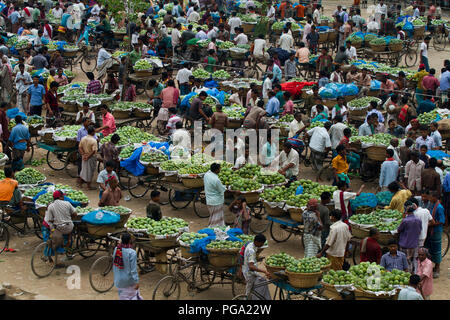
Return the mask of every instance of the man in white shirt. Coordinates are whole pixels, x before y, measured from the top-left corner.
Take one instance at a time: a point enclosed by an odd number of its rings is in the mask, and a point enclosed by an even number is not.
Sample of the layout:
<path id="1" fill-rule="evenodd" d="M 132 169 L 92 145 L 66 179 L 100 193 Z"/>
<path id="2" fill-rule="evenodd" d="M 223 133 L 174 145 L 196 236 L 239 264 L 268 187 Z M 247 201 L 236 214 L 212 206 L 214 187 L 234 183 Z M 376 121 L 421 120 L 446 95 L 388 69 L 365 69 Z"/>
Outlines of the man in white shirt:
<path id="1" fill-rule="evenodd" d="M 321 6 L 319 3 L 313 13 L 313 21 L 315 26 L 319 26 L 321 22 L 321 16 L 320 12 Z"/>
<path id="2" fill-rule="evenodd" d="M 414 18 L 419 18 L 420 16 L 420 11 L 418 6 L 416 5 L 414 10 L 413 17 Z"/>
<path id="3" fill-rule="evenodd" d="M 23 17 L 25 23 L 27 24 L 31 24 L 34 22 L 33 18 L 32 13 L 34 9 L 33 7 L 26 5 L 28 6 L 25 6 L 20 15 Z"/>
<path id="4" fill-rule="evenodd" d="M 239 28 L 241 27 L 235 29 L 237 35 L 235 36 L 234 41 L 237 45 L 242 44 L 248 44 L 248 38 L 246 34 L 244 33 L 243 32 L 243 28 Z"/>
<path id="5" fill-rule="evenodd" d="M 187 20 L 189 23 L 193 22 L 197 23 L 200 19 L 200 16 L 198 12 L 197 13 L 198 8 L 196 7 L 195 6 L 193 10 L 190 14 L 189 12 Z"/>
<path id="6" fill-rule="evenodd" d="M 258 60 L 266 60 L 270 58 L 270 56 L 268 52 L 266 52 L 266 49 L 268 49 L 267 43 L 263 35 L 259 35 L 254 41 L 253 56 Z"/>
<path id="7" fill-rule="evenodd" d="M 428 48 L 431 38 L 430 36 L 427 36 L 423 39 L 425 40 L 420 44 L 420 64 L 424 64 L 425 65 L 425 69 L 428 73 L 430 71 L 428 57 Z"/>
<path id="8" fill-rule="evenodd" d="M 178 71 L 176 78 L 177 83 L 178 81 L 178 86 L 180 90 L 180 95 L 185 95 L 189 93 L 189 77 L 192 76 L 192 72 L 190 69 L 190 65 L 186 64 L 184 68 Z"/>
<path id="9" fill-rule="evenodd" d="M 173 149 L 182 148 L 185 152 L 189 152 L 190 154 L 191 146 L 191 138 L 190 133 L 186 130 L 182 128 L 182 122 L 180 121 L 175 124 L 176 129 L 172 135 Z"/>
<path id="10" fill-rule="evenodd" d="M 267 13 L 267 17 L 271 22 L 275 20 L 275 14 L 276 12 L 274 7 L 272 3 Z"/>
<path id="11" fill-rule="evenodd" d="M 307 132 L 307 136 L 309 136 L 310 140 L 309 144 L 311 151 L 311 156 L 312 166 L 315 171 L 319 171 L 322 167 L 324 159 L 328 153 L 331 149 L 331 141 L 328 132 L 331 126 L 331 122 L 326 122 L 324 127 L 315 127 L 311 129 Z"/>
<path id="12" fill-rule="evenodd" d="M 398 300 L 424 300 L 421 294 L 417 292 L 417 291 L 419 287 L 419 283 L 421 282 L 421 278 L 420 276 L 416 274 L 412 274 L 409 280 L 409 284 L 406 288 L 402 288 L 399 293 L 398 298 Z"/>
<path id="13" fill-rule="evenodd" d="M 272 89 L 272 82 L 269 76 L 267 76 L 263 83 L 263 86 L 262 91 L 264 103 L 268 103 L 267 102 L 269 98 L 269 93 Z"/>
<path id="14" fill-rule="evenodd" d="M 398 154 L 397 149 L 399 145 L 399 140 L 396 138 L 394 138 L 390 140 L 390 145 L 386 148 L 388 149 L 392 149 L 394 153 L 393 157 L 395 161 L 397 161 L 400 166 L 402 162 L 401 161 Z"/>
<path id="15" fill-rule="evenodd" d="M 195 37 L 198 39 L 202 40 L 206 40 L 208 39 L 207 35 L 201 27 L 198 27 L 197 29 L 197 33 Z"/>
<path id="16" fill-rule="evenodd" d="M 329 134 L 331 142 L 331 146 L 332 150 L 336 150 L 336 146 L 337 147 L 344 136 L 344 129 L 348 127 L 343 123 L 342 124 L 343 118 L 341 115 L 337 115 L 334 119 L 334 124 L 330 127 Z"/>
<path id="17" fill-rule="evenodd" d="M 241 20 L 238 16 L 237 18 L 237 14 L 234 10 L 232 13 L 232 17 L 228 20 L 228 24 L 230 27 L 230 31 L 231 39 L 233 40 L 236 33 L 235 29 L 241 26 L 242 24 Z"/>
<path id="18" fill-rule="evenodd" d="M 351 43 L 350 41 L 346 41 L 346 50 L 345 52 L 349 60 L 357 60 L 357 52 L 355 47 L 351 45 Z"/>
<path id="19" fill-rule="evenodd" d="M 58 2 L 55 8 L 51 10 L 51 11 L 53 15 L 56 19 L 61 19 L 61 18 L 63 14 L 63 10 L 60 6 L 59 2 Z M 91 14 L 93 10 L 94 9 L 92 9 Z"/>
<path id="20" fill-rule="evenodd" d="M 278 44 L 280 48 L 289 52 L 294 49 L 293 48 L 294 44 L 294 40 L 292 36 L 288 33 L 288 29 L 286 28 L 285 27 L 283 33 L 281 36 L 278 41 Z"/>
<path id="21" fill-rule="evenodd" d="M 286 177 L 286 178 L 294 180 L 296 179 L 299 172 L 299 155 L 297 151 L 293 149 L 291 143 L 286 141 L 283 146 L 283 150 L 273 163 L 279 163 L 279 168 L 278 172 Z"/>
<path id="22" fill-rule="evenodd" d="M 300 112 L 296 112 L 294 115 L 294 119 L 289 125 L 289 138 L 297 137 L 306 127 L 302 121 L 302 115 Z"/>
<path id="23" fill-rule="evenodd" d="M 172 41 L 172 45 L 174 52 L 178 52 L 178 48 L 177 48 L 180 44 L 181 34 L 180 30 L 181 28 L 181 24 L 176 24 L 175 28 L 172 29 L 171 37 Z"/>
<path id="24" fill-rule="evenodd" d="M 424 243 L 427 236 L 427 234 L 429 222 L 433 220 L 433 218 L 429 210 L 425 208 L 420 207 L 419 205 L 419 201 L 415 198 L 411 198 L 409 201 L 415 206 L 414 216 L 420 219 L 422 223 L 422 228 L 421 232 L 419 236 L 419 244 L 418 246 L 419 248 L 424 246 Z M 405 206 L 408 205 L 406 201 Z"/>
<path id="25" fill-rule="evenodd" d="M 369 33 L 373 33 L 377 34 L 380 27 L 379 23 L 376 21 L 375 17 L 371 19 L 371 20 L 367 25 L 367 30 Z"/>
<path id="26" fill-rule="evenodd" d="M 381 23 L 381 16 L 383 13 L 386 17 L 387 15 L 387 6 L 385 5 L 383 0 L 381 0 L 377 5 L 375 11 L 375 19 L 380 27 Z"/>

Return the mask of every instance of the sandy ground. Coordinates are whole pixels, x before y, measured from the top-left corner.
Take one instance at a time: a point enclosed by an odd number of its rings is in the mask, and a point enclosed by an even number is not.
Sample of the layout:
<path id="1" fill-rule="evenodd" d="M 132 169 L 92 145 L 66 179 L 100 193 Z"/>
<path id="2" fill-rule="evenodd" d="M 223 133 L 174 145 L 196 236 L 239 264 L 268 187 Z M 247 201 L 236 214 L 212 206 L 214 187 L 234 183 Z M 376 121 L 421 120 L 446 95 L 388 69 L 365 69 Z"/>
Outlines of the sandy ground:
<path id="1" fill-rule="evenodd" d="M 8 283 L 30 294 L 25 294 L 17 298 L 30 299 L 34 294 L 36 299 L 87 299 L 117 299 L 117 290 L 113 288 L 109 293 L 101 294 L 94 291 L 90 286 L 88 278 L 89 268 L 95 260 L 104 253 L 99 253 L 95 257 L 84 259 L 78 256 L 67 264 L 79 266 L 81 273 L 81 287 L 77 289 L 69 289 L 66 283 L 69 275 L 65 269 L 57 269 L 47 278 L 39 279 L 32 273 L 30 263 L 32 251 L 41 241 L 33 235 L 22 237 L 13 234 L 11 247 L 16 249 L 17 253 L 3 253 L 0 257 L 0 283 Z M 286 252 L 297 257 L 303 257 L 303 249 L 299 237 L 291 237 L 287 242 L 277 243 L 272 240 L 269 231 L 265 231 L 269 241 L 269 248 L 264 251 L 264 256 L 282 251 Z M 450 254 L 444 258 L 441 268 L 441 278 L 434 281 L 434 292 L 431 299 L 450 299 Z M 186 284 L 181 284 L 182 290 L 181 299 L 221 299 L 228 300 L 232 298 L 231 285 L 214 285 L 207 291 L 190 296 L 186 291 Z M 207 226 L 209 219 L 200 219 L 194 213 L 191 205 L 183 210 L 174 210 L 169 204 L 162 207 L 163 215 L 167 216 L 180 217 L 189 221 L 191 230 L 195 231 Z M 150 299 L 156 283 L 164 276 L 154 270 L 154 272 L 140 276 L 141 293 L 144 299 Z M 37 168 L 47 176 L 47 180 L 56 183 L 68 184 L 75 188 L 75 181 L 63 172 L 57 172 L 50 169 L 46 163 Z M 121 204 L 132 209 L 135 216 L 145 216 L 145 208 L 150 196 L 146 194 L 145 198 L 137 199 L 133 198 L 129 201 L 122 200 Z M 430 48 L 430 65 L 438 70 L 438 75 L 444 59 L 448 58 L 448 52 L 437 52 Z M 91 206 L 97 206 L 98 198 L 98 191 L 85 191 L 89 198 Z M 302 167 L 300 174 L 302 178 L 315 179 L 311 168 Z M 330 15 L 337 5 L 338 1 L 327 1 L 325 14 Z M 361 184 L 361 180 L 355 178 L 352 182 L 352 189 L 357 190 Z M 366 191 L 375 192 L 376 182 L 366 184 Z M 46 157 L 43 150 L 38 150 L 34 158 L 38 159 Z M 73 70 L 78 74 L 76 80 L 85 80 L 84 74 L 77 70 Z M 350 6 L 350 2 L 338 3 Z M 128 192 L 124 191 L 124 197 L 128 197 Z M 163 200 L 168 196 L 164 193 Z M 146 99 L 142 95 L 141 99 Z"/>

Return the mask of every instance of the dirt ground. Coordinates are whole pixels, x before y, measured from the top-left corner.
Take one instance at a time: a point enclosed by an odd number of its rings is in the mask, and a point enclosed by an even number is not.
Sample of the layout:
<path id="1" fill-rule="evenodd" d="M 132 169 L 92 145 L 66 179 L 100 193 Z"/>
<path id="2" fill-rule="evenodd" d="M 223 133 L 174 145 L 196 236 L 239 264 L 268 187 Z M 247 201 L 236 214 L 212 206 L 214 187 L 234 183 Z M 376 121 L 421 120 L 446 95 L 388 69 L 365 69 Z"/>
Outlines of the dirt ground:
<path id="1" fill-rule="evenodd" d="M 18 251 L 14 253 L 4 253 L 0 255 L 0 283 L 8 283 L 28 293 L 22 295 L 23 299 L 58 299 L 76 300 L 87 299 L 92 300 L 117 299 L 117 292 L 115 288 L 104 294 L 100 294 L 94 291 L 90 286 L 88 278 L 90 267 L 95 260 L 104 253 L 99 253 L 95 257 L 84 259 L 78 256 L 65 265 L 78 265 L 81 271 L 81 287 L 77 289 L 69 289 L 66 283 L 69 275 L 65 273 L 67 269 L 57 269 L 47 278 L 39 279 L 32 273 L 30 263 L 32 251 L 41 241 L 33 235 L 22 237 L 13 234 L 11 247 Z M 269 247 L 262 252 L 264 256 L 282 251 L 297 257 L 303 257 L 303 249 L 299 237 L 292 237 L 284 243 L 277 243 L 272 240 L 268 231 L 265 232 L 269 242 Z M 434 281 L 434 292 L 431 299 L 450 299 L 450 255 L 446 255 L 441 265 L 441 277 Z M 189 227 L 192 231 L 196 231 L 207 226 L 209 220 L 198 218 L 193 211 L 192 204 L 183 210 L 175 210 L 169 205 L 162 206 L 163 215 L 182 218 L 190 223 Z M 219 299 L 228 300 L 232 298 L 231 285 L 214 285 L 207 291 L 193 295 L 189 295 L 186 290 L 186 284 L 181 284 L 182 291 L 181 298 L 186 299 Z M 140 276 L 141 293 L 144 299 L 151 299 L 156 282 L 164 276 L 155 271 L 147 274 Z M 47 181 L 66 184 L 76 188 L 76 181 L 68 176 L 63 172 L 52 170 L 45 164 L 37 168 L 47 176 Z M 133 198 L 129 201 L 122 200 L 121 205 L 131 208 L 134 216 L 144 216 L 147 203 L 150 199 L 148 194 L 140 199 Z M 448 52 L 437 52 L 433 49 L 429 50 L 431 68 L 436 68 L 438 75 L 444 59 L 449 57 Z M 325 15 L 331 15 L 337 4 L 345 4 L 349 7 L 352 4 L 348 1 L 341 2 L 333 1 L 326 1 Z M 91 206 L 96 207 L 98 202 L 98 191 L 91 191 L 83 190 L 89 197 Z M 300 172 L 302 178 L 316 179 L 311 167 L 306 168 L 302 166 Z M 377 181 L 366 184 L 365 192 L 375 192 Z M 361 186 L 361 180 L 355 178 L 352 182 L 352 187 L 355 191 Z M 40 159 L 45 157 L 44 150 L 38 150 L 33 159 Z M 78 70 L 74 70 L 77 74 L 76 80 L 86 80 L 83 73 Z M 123 194 L 124 197 L 130 196 L 126 190 Z M 163 201 L 168 196 L 163 193 Z M 366 17 L 365 11 L 362 15 Z M 146 99 L 142 95 L 141 99 Z M 15 298 L 20 299 L 20 295 Z"/>

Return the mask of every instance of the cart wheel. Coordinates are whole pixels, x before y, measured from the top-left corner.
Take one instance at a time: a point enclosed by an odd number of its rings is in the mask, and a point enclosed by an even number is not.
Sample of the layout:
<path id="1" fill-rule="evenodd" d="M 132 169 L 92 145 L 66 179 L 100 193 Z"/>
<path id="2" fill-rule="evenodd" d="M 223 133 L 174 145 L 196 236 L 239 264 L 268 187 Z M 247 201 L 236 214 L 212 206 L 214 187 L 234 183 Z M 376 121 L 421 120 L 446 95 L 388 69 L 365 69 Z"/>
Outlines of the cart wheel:
<path id="1" fill-rule="evenodd" d="M 438 51 L 442 51 L 445 49 L 446 41 L 445 37 L 445 33 L 439 32 L 439 33 L 433 36 L 433 44 L 434 48 Z"/>
<path id="2" fill-rule="evenodd" d="M 78 151 L 73 151 L 69 153 L 66 159 L 65 167 L 65 171 L 69 176 L 73 178 L 77 178 L 78 176 L 78 165 L 77 163 L 79 158 L 79 154 Z"/>
<path id="3" fill-rule="evenodd" d="M 145 93 L 145 86 L 146 85 L 142 86 L 142 82 L 136 82 L 136 95 L 139 96 Z"/>
<path id="4" fill-rule="evenodd" d="M 193 267 L 192 276 L 192 280 L 195 285 L 196 288 L 201 291 L 208 289 L 214 283 L 215 277 L 215 273 L 212 271 L 196 265 L 196 266 Z"/>
<path id="5" fill-rule="evenodd" d="M 42 229 L 42 220 L 40 216 L 36 216 L 32 218 L 33 220 L 33 226 L 35 235 L 40 239 L 43 240 Z M 0 248 L 1 250 L 1 245 L 0 244 Z M 0 252 L 1 254 L 1 251 Z"/>
<path id="6" fill-rule="evenodd" d="M 211 215 L 207 207 L 206 202 L 206 197 L 204 192 L 200 191 L 195 195 L 195 198 L 193 204 L 194 211 L 197 216 L 201 218 L 207 218 Z"/>
<path id="7" fill-rule="evenodd" d="M 147 97 L 150 98 L 152 94 L 152 89 L 150 87 L 150 83 L 149 85 L 150 80 L 150 79 L 146 82 L 144 90 Z"/>
<path id="8" fill-rule="evenodd" d="M 417 51 L 412 49 L 409 49 L 405 54 L 405 64 L 407 67 L 411 67 L 415 66 L 417 61 L 418 57 Z"/>
<path id="9" fill-rule="evenodd" d="M 334 176 L 334 172 L 332 167 L 329 165 L 327 165 L 323 167 L 322 168 L 319 172 L 318 171 L 317 178 L 320 182 L 321 181 L 329 182 L 333 180 Z"/>
<path id="10" fill-rule="evenodd" d="M 127 188 L 130 194 L 135 198 L 141 198 L 146 195 L 150 188 L 147 182 L 145 180 L 147 179 L 144 177 L 138 177 L 132 176 L 130 175 L 128 179 Z"/>
<path id="11" fill-rule="evenodd" d="M 163 278 L 156 284 L 155 290 L 154 288 L 152 299 L 155 300 L 178 300 L 180 296 L 180 285 L 176 277 L 172 276 L 167 276 Z"/>
<path id="12" fill-rule="evenodd" d="M 244 278 L 238 277 L 238 275 L 236 274 L 234 274 L 232 280 L 232 291 L 233 297 L 236 296 L 240 295 L 245 294 L 246 290 L 246 283 Z"/>
<path id="13" fill-rule="evenodd" d="M 101 246 L 101 242 L 98 242 L 91 238 L 81 235 L 77 235 L 75 242 L 76 244 L 76 251 L 84 258 L 88 258 L 92 257 L 99 251 Z"/>
<path id="14" fill-rule="evenodd" d="M 286 226 L 276 223 L 272 221 L 270 227 L 270 233 L 273 240 L 277 242 L 284 242 L 288 240 L 291 237 L 292 233 L 288 231 L 286 231 Z"/>
<path id="15" fill-rule="evenodd" d="M 23 159 L 23 163 L 27 163 L 32 161 L 34 154 L 34 146 L 32 143 L 30 146 L 30 151 L 26 152 L 25 153 Z"/>
<path id="16" fill-rule="evenodd" d="M 52 169 L 56 171 L 60 171 L 66 168 L 66 159 L 65 152 L 56 152 L 48 151 L 47 154 L 46 159 L 48 166 Z"/>
<path id="17" fill-rule="evenodd" d="M 193 200 L 195 196 L 196 193 L 191 192 L 187 192 L 177 191 L 173 189 L 170 189 L 169 192 L 168 199 L 171 206 L 175 209 L 183 209 L 187 207 Z M 178 199 L 175 198 L 178 197 Z"/>
<path id="18" fill-rule="evenodd" d="M 84 56 L 80 62 L 80 66 L 83 72 L 87 73 L 88 72 L 94 72 L 95 68 L 96 70 L 97 62 L 97 58 L 95 53 L 91 53 L 87 52 Z"/>
<path id="19" fill-rule="evenodd" d="M 97 259 L 92 265 L 89 271 L 89 281 L 92 288 L 96 291 L 100 293 L 105 293 L 112 289 L 114 285 L 114 274 L 112 271 L 113 265 L 113 261 L 112 257 L 108 255 L 109 256 L 104 256 Z"/>
<path id="20" fill-rule="evenodd" d="M 37 246 L 34 250 L 32 254 L 31 261 L 31 268 L 33 272 L 37 277 L 41 278 L 46 277 L 51 274 L 55 267 L 57 263 L 58 257 L 57 259 L 58 253 L 50 257 L 45 255 L 50 249 L 45 241 Z"/>
<path id="21" fill-rule="evenodd" d="M 0 255 L 9 245 L 9 233 L 8 229 L 6 225 L 2 223 L 0 223 Z"/>
<path id="22" fill-rule="evenodd" d="M 265 208 L 263 208 L 259 213 L 253 212 L 250 222 L 250 226 L 249 226 L 251 231 L 256 234 L 264 233 L 268 228 L 270 224 L 270 220 L 267 220 L 267 216 Z"/>
<path id="23" fill-rule="evenodd" d="M 248 295 L 243 294 L 233 297 L 232 301 L 233 300 L 235 300 L 235 301 L 239 300 L 246 301 L 244 300 L 249 300 L 247 296 Z"/>
<path id="24" fill-rule="evenodd" d="M 449 249 L 450 236 L 448 232 L 446 231 L 445 230 L 442 234 L 442 241 L 441 245 L 442 249 L 441 248 L 442 256 L 443 258 L 447 253 Z"/>
<path id="25" fill-rule="evenodd" d="M 352 258 L 354 265 L 358 265 L 360 262 L 360 245 L 358 244 L 352 243 L 352 244 L 354 247 L 352 251 Z"/>
<path id="26" fill-rule="evenodd" d="M 151 258 L 149 252 L 146 252 L 143 248 L 139 247 L 137 251 L 137 264 L 142 273 L 148 273 L 154 270 L 154 264 L 151 260 Z"/>

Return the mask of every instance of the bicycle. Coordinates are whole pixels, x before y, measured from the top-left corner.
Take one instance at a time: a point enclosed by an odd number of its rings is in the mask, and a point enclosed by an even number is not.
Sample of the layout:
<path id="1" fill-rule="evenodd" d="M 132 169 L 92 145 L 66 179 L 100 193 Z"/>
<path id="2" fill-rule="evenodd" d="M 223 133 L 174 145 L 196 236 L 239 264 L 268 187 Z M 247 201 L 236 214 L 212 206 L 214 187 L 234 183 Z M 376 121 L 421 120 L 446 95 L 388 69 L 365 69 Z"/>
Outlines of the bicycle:
<path id="1" fill-rule="evenodd" d="M 23 236 L 30 232 L 34 232 L 36 236 L 40 239 L 42 239 L 41 228 L 41 224 L 42 219 L 34 208 L 34 203 L 30 202 L 24 202 L 25 205 L 27 205 L 27 209 L 24 214 L 21 210 L 17 210 L 11 207 L 7 204 L 0 204 L 0 254 L 7 248 L 9 247 L 10 234 L 8 228 L 8 227 L 13 229 L 19 234 Z M 28 224 L 28 218 L 32 218 L 33 224 L 33 229 Z M 19 227 L 18 225 L 23 225 L 23 227 Z"/>
<path id="2" fill-rule="evenodd" d="M 432 39 L 435 50 L 440 51 L 444 51 L 447 45 L 450 41 L 449 34 L 450 28 L 443 24 L 439 26 L 436 26 L 437 28 L 434 33 L 431 34 Z"/>

